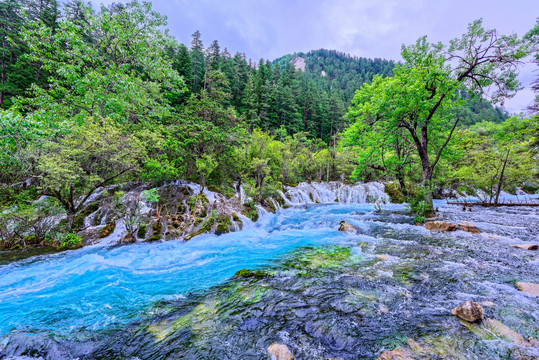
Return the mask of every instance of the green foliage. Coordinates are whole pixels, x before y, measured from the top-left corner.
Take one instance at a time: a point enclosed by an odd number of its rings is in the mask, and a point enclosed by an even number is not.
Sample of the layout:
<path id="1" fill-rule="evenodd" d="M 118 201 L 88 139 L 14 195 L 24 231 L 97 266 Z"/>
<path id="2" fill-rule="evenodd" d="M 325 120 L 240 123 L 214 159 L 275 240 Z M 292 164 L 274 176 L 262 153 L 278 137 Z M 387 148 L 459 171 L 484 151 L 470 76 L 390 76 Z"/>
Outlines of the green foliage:
<path id="1" fill-rule="evenodd" d="M 146 201 L 152 203 L 157 203 L 159 200 L 159 196 L 157 187 L 153 189 L 145 190 L 141 193 L 141 197 Z"/>
<path id="2" fill-rule="evenodd" d="M 539 187 L 539 183 L 535 175 L 537 171 L 537 149 L 532 145 L 536 134 L 535 120 L 531 119 L 513 117 L 500 124 L 485 122 L 479 123 L 468 129 L 461 130 L 458 134 L 457 150 L 461 153 L 459 161 L 450 167 L 449 179 L 463 190 L 469 194 L 480 196 L 483 201 L 490 202 L 494 200 L 497 191 L 504 162 L 508 152 L 507 162 L 502 181 L 502 188 L 513 193 L 518 186 L 526 186 L 527 190 L 533 192 Z"/>
<path id="3" fill-rule="evenodd" d="M 129 121 L 136 122 L 149 119 L 160 119 L 169 113 L 162 90 L 179 91 L 183 86 L 183 81 L 170 62 L 162 55 L 173 40 L 160 30 L 166 23 L 165 18 L 152 10 L 149 2 L 140 3 L 135 0 L 121 7 L 101 8 L 98 13 L 93 13 L 89 6 L 82 9 L 84 20 L 62 19 L 53 30 L 41 21 L 36 21 L 23 30 L 23 37 L 29 48 L 26 58 L 30 61 L 41 64 L 41 68 L 51 74 L 50 80 L 47 88 L 32 85 L 28 97 L 20 100 L 16 106 L 21 109 L 30 106 L 43 119 L 55 119 L 52 121 L 73 121 L 80 124 L 87 117 L 105 117 L 122 122 Z"/>
<path id="4" fill-rule="evenodd" d="M 99 188 L 115 182 L 127 180 L 139 170 L 141 161 L 146 155 L 144 148 L 138 140 L 128 134 L 124 134 L 120 129 L 107 119 L 101 119 L 97 121 L 93 119 L 87 119 L 83 125 L 74 129 L 60 141 L 50 141 L 44 145 L 45 152 L 40 156 L 38 170 L 39 187 L 42 192 L 58 199 L 69 215 L 78 212 L 86 199 Z"/>
<path id="5" fill-rule="evenodd" d="M 394 78 L 375 76 L 371 84 L 364 84 L 354 97 L 348 116 L 355 123 L 347 131 L 348 143 L 367 147 L 369 154 L 359 156 L 359 162 L 391 174 L 404 184 L 403 168 L 415 159 L 421 166 L 426 210 L 432 209 L 432 181 L 436 167 L 460 120 L 454 117 L 456 109 L 465 103 L 461 97 L 462 91 L 467 91 L 473 99 L 479 98 L 488 91 L 494 102 L 513 96 L 519 87 L 516 69 L 519 60 L 526 55 L 526 50 L 516 35 L 510 36 L 499 35 L 495 30 L 483 29 L 482 21 L 478 20 L 469 25 L 468 32 L 461 37 L 453 40 L 448 45 L 428 43 L 424 36 L 413 45 L 401 48 L 405 63 L 394 68 Z"/>
<path id="6" fill-rule="evenodd" d="M 82 243 L 82 238 L 78 235 L 71 233 L 66 233 L 65 235 L 64 233 L 60 246 L 57 248 L 60 249 L 67 248 L 76 246 Z"/>

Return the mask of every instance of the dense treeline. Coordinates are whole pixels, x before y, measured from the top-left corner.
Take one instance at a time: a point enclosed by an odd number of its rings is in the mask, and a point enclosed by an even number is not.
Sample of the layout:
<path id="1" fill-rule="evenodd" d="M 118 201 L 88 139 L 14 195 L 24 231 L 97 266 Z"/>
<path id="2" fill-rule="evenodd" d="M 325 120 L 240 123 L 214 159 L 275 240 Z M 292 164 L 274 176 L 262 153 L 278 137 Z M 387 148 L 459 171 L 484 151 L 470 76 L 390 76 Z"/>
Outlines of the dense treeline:
<path id="1" fill-rule="evenodd" d="M 536 131 L 521 131 L 517 138 L 500 138 L 497 126 L 506 131 L 513 126 L 536 129 L 533 119 L 508 119 L 504 112 L 482 99 L 480 88 L 499 85 L 503 95 L 510 95 L 518 86 L 514 79 L 513 63 L 534 49 L 536 42 L 511 38 L 504 46 L 502 74 L 496 74 L 498 62 L 495 58 L 486 73 L 481 66 L 460 79 L 459 70 L 445 66 L 441 50 L 424 42 L 403 51 L 404 64 L 359 58 L 324 50 L 284 57 L 273 63 L 262 60 L 252 64 L 242 53 L 232 55 L 215 40 L 206 48 L 198 31 L 193 34 L 191 45 L 180 44 L 165 31 L 166 18 L 152 10 L 151 3 L 137 1 L 101 7 L 97 12 L 81 1 L 69 1 L 61 11 L 56 0 L 8 0 L 0 3 L 0 39 L 2 67 L 0 97 L 0 205 L 5 210 L 0 217 L 0 241 L 23 238 L 32 224 L 37 227 L 48 214 L 64 214 L 68 218 L 61 229 L 35 231 L 34 241 L 41 241 L 46 236 L 61 237 L 74 231 L 73 221 L 91 195 L 107 185 L 142 181 L 157 184 L 181 178 L 198 182 L 203 186 L 217 186 L 224 194 L 234 192 L 234 183 L 243 185 L 248 195 L 259 202 L 278 194 L 283 184 L 311 180 L 398 180 L 402 195 L 413 195 L 413 184 L 421 183 L 431 197 L 436 186 L 488 188 L 473 176 L 477 161 L 498 168 L 501 153 L 518 144 L 520 150 L 510 152 L 510 165 L 525 159 L 519 175 L 531 190 L 537 183 L 527 173 L 538 170 L 532 165 L 537 149 Z M 477 69 L 484 76 L 502 80 L 496 84 L 482 78 L 476 88 L 472 77 Z M 305 56 L 305 71 L 298 69 L 298 55 Z M 26 230 L 17 229 L 13 224 L 23 224 Z M 507 178 L 517 184 L 517 174 Z M 484 148 L 491 156 L 482 158 Z M 35 202 L 43 194 L 45 201 Z"/>

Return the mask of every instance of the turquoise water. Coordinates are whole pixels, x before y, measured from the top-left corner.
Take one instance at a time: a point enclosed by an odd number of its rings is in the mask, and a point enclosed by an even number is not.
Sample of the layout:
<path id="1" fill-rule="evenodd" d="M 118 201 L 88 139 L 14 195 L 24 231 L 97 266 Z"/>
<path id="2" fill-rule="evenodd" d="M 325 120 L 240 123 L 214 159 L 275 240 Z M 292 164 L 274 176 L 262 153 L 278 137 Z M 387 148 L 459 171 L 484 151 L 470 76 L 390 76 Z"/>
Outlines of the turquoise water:
<path id="1" fill-rule="evenodd" d="M 110 247 L 96 246 L 50 255 L 39 256 L 0 266 L 0 337 L 14 330 L 51 332 L 57 334 L 67 334 L 77 330 L 94 330 L 122 325 L 144 314 L 156 301 L 178 298 L 223 282 L 242 268 L 254 269 L 265 266 L 281 255 L 303 246 L 351 242 L 352 236 L 337 231 L 340 221 L 345 220 L 359 226 L 372 215 L 372 205 L 366 204 L 347 205 L 334 204 L 293 208 L 265 215 L 255 224 L 250 224 L 242 231 L 219 236 L 201 235 L 188 242 L 178 241 L 147 243 Z"/>

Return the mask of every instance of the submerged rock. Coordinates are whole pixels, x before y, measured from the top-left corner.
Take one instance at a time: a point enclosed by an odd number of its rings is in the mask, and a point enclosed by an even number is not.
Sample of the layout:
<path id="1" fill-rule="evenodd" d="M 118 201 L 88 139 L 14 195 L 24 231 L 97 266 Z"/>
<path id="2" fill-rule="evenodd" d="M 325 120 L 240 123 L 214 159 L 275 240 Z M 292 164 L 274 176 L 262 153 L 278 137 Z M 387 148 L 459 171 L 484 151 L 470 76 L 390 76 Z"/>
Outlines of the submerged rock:
<path id="1" fill-rule="evenodd" d="M 426 229 L 431 231 L 450 232 L 455 231 L 458 229 L 457 225 L 444 221 L 432 221 L 426 223 L 425 226 Z"/>
<path id="2" fill-rule="evenodd" d="M 464 231 L 476 234 L 479 234 L 480 232 L 475 225 L 469 222 L 462 222 L 457 225 Z"/>
<path id="3" fill-rule="evenodd" d="M 272 360 L 290 360 L 294 359 L 294 355 L 291 352 L 286 345 L 275 343 L 274 343 L 269 346 L 267 350 Z"/>
<path id="4" fill-rule="evenodd" d="M 234 276 L 234 277 L 239 278 L 237 277 L 246 278 L 256 278 L 258 279 L 272 276 L 272 275 L 269 271 L 259 270 L 255 270 L 244 269 L 237 271 Z"/>
<path id="5" fill-rule="evenodd" d="M 517 289 L 521 291 L 535 296 L 539 296 L 539 284 L 522 282 L 517 282 L 515 285 Z"/>
<path id="6" fill-rule="evenodd" d="M 401 350 L 397 348 L 391 351 L 386 351 L 380 355 L 377 360 L 415 360 L 406 354 Z"/>
<path id="7" fill-rule="evenodd" d="M 341 221 L 340 224 L 339 231 L 346 232 L 355 232 L 356 230 L 354 226 L 350 224 L 345 222 L 346 221 Z"/>
<path id="8" fill-rule="evenodd" d="M 484 311 L 482 307 L 478 304 L 470 300 L 468 300 L 459 306 L 451 310 L 452 314 L 457 316 L 462 319 L 470 322 L 474 322 L 478 320 L 482 320 L 484 317 Z"/>
<path id="9" fill-rule="evenodd" d="M 539 245 L 535 244 L 514 244 L 516 245 L 511 245 L 512 247 L 517 248 L 523 249 L 526 250 L 539 250 Z"/>

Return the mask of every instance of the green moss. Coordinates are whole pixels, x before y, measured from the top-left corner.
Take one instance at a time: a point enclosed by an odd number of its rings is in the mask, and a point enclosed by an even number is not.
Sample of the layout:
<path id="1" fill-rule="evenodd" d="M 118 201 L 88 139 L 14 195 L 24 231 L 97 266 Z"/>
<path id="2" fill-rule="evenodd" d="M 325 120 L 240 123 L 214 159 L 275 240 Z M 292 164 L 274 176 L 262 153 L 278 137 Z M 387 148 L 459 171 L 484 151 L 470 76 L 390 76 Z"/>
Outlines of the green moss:
<path id="1" fill-rule="evenodd" d="M 99 202 L 94 202 L 89 204 L 88 205 L 88 206 L 79 212 L 73 221 L 73 229 L 76 230 L 80 229 L 84 225 L 84 221 L 86 217 L 87 217 L 91 214 L 99 209 Z"/>
<path id="2" fill-rule="evenodd" d="M 153 241 L 157 241 L 162 239 L 162 236 L 160 235 L 153 235 L 146 240 L 146 241 L 150 242 Z"/>
<path id="3" fill-rule="evenodd" d="M 310 249 L 306 252 L 300 253 L 290 259 L 285 265 L 301 270 L 314 270 L 326 268 L 336 268 L 341 266 L 345 263 L 351 261 L 350 248 L 338 246 L 327 247 Z"/>
<path id="4" fill-rule="evenodd" d="M 156 221 L 152 226 L 152 236 L 155 236 L 160 235 L 162 230 L 163 226 L 160 221 Z"/>
<path id="5" fill-rule="evenodd" d="M 163 320 L 156 324 L 148 326 L 147 331 L 155 336 L 155 340 L 158 342 L 164 339 L 175 332 L 182 329 L 189 328 L 196 333 L 205 333 L 213 326 L 214 320 L 218 318 L 217 309 L 217 301 L 210 301 L 212 302 L 200 304 L 194 308 L 188 313 L 173 321 L 167 320 Z"/>
<path id="6" fill-rule="evenodd" d="M 104 238 L 108 236 L 113 233 L 114 229 L 115 231 L 116 223 L 114 222 L 110 222 L 112 223 L 109 223 L 99 231 L 99 234 L 100 238 Z"/>
<path id="7" fill-rule="evenodd" d="M 137 232 L 137 237 L 141 239 L 144 239 L 146 236 L 147 228 L 147 224 L 141 224 Z"/>
<path id="8" fill-rule="evenodd" d="M 314 202 L 313 194 L 311 193 L 307 194 L 309 195 L 310 200 Z"/>
<path id="9" fill-rule="evenodd" d="M 290 205 L 286 204 L 285 203 L 282 207 L 283 209 L 287 209 L 291 207 Z"/>
<path id="10" fill-rule="evenodd" d="M 254 278 L 259 279 L 274 276 L 271 272 L 263 270 L 256 270 L 242 269 L 235 273 L 234 277 L 239 278 Z"/>

